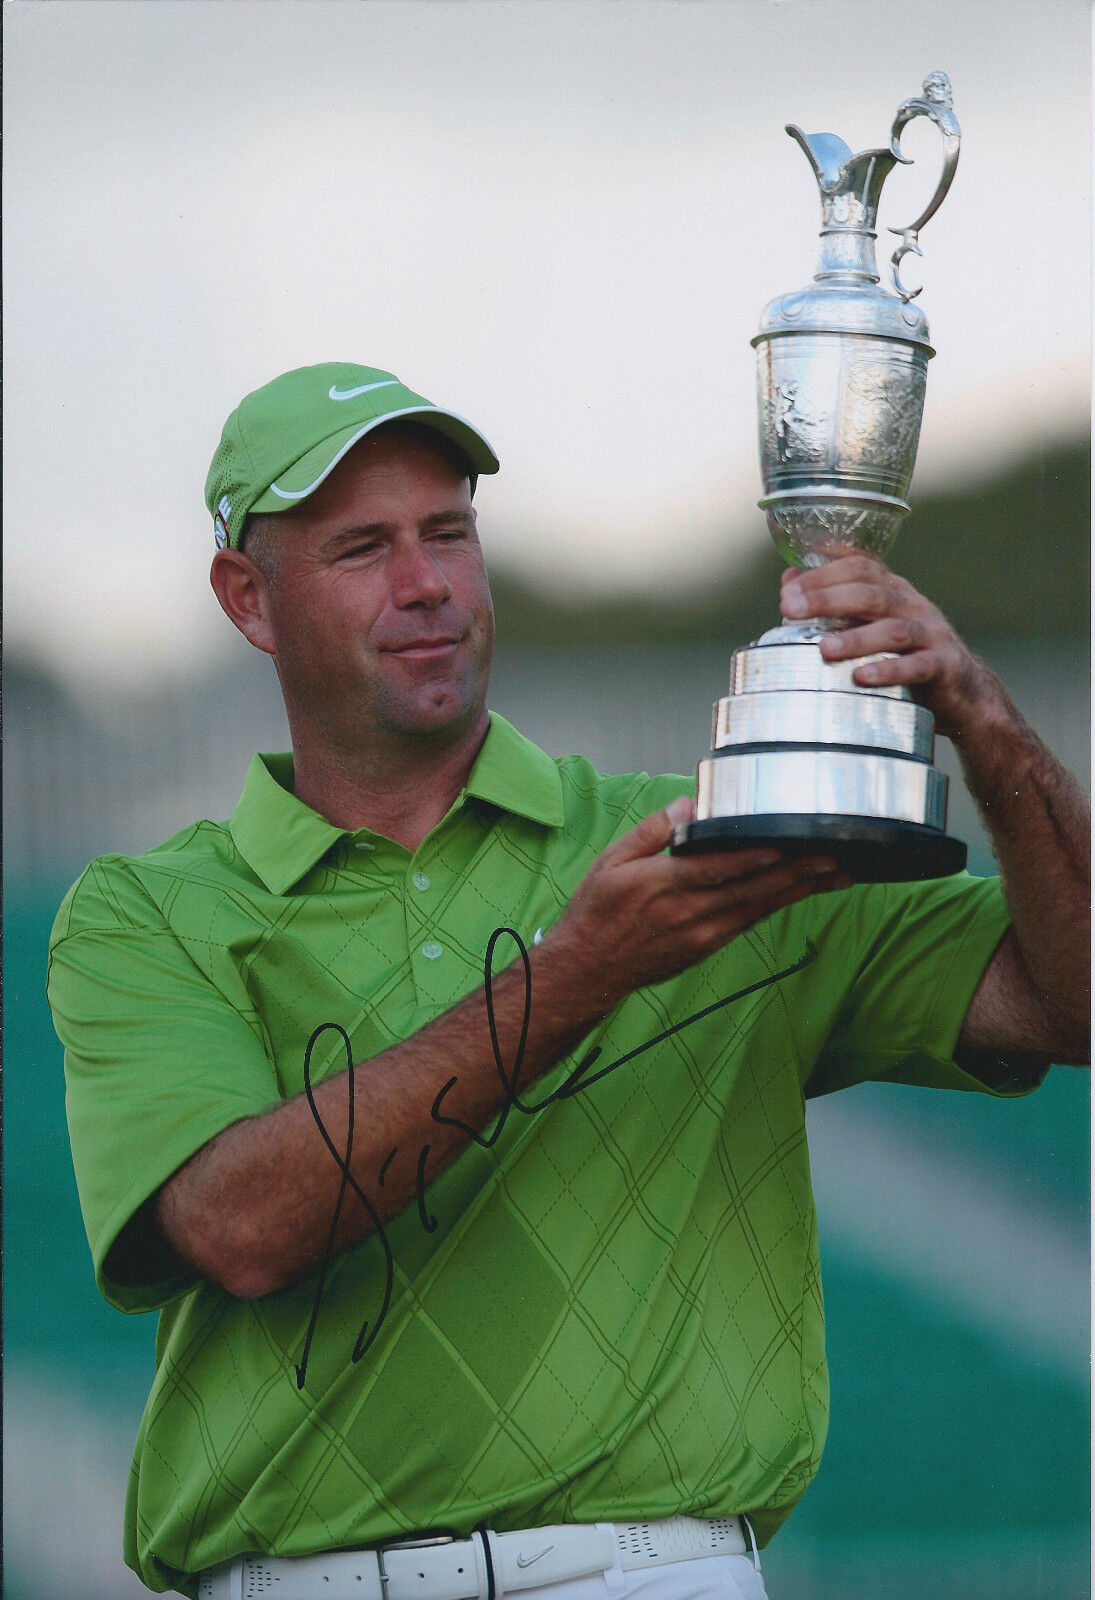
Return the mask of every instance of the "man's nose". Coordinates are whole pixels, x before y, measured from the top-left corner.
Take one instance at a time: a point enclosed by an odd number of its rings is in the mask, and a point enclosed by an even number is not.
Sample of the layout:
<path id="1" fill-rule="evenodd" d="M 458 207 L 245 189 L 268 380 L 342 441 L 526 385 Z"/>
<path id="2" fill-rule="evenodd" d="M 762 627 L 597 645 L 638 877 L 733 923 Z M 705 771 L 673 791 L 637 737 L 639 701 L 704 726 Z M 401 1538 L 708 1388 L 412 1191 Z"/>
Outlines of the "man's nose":
<path id="1" fill-rule="evenodd" d="M 441 565 L 428 547 L 420 541 L 416 540 L 393 548 L 390 564 L 392 599 L 397 607 L 404 608 L 416 605 L 437 607 L 452 597 L 452 589 Z"/>

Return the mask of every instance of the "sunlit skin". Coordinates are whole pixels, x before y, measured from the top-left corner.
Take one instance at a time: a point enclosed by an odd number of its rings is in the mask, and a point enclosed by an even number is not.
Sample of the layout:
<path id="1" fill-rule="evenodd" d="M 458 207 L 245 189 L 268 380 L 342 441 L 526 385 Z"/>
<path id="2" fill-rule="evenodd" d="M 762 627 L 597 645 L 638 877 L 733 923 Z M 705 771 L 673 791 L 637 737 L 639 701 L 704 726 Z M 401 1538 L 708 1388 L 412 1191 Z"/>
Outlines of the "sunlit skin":
<path id="1" fill-rule="evenodd" d="M 296 793 L 301 800 L 342 828 L 368 826 L 414 848 L 457 798 L 487 730 L 486 692 L 493 642 L 493 610 L 468 480 L 426 440 L 392 427 L 360 440 L 304 505 L 276 517 L 277 559 L 259 566 L 246 552 L 218 551 L 210 577 L 222 607 L 251 643 L 274 658 L 284 696 L 293 744 Z"/>

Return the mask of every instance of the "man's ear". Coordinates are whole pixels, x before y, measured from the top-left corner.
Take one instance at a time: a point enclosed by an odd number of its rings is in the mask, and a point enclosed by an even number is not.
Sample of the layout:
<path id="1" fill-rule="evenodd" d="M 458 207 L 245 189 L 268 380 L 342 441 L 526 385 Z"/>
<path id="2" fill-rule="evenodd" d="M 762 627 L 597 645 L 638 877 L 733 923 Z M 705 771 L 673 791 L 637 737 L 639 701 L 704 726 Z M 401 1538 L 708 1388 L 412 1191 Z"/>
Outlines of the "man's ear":
<path id="1" fill-rule="evenodd" d="M 271 655 L 276 653 L 274 640 L 268 619 L 268 584 L 265 575 L 245 553 L 224 547 L 214 555 L 210 571 L 210 583 L 223 610 L 232 622 L 253 646 Z"/>

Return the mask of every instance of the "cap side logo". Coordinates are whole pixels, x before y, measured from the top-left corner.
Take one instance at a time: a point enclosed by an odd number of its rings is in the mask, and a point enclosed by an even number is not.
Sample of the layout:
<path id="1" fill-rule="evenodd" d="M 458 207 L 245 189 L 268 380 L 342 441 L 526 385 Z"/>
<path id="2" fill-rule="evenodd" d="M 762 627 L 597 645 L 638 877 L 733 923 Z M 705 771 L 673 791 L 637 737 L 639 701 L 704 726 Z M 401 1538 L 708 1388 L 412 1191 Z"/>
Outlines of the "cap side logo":
<path id="1" fill-rule="evenodd" d="M 345 401 L 365 393 L 381 388 L 399 384 L 399 379 L 386 379 L 362 385 L 345 390 L 339 390 L 336 386 L 332 385 L 329 390 L 329 398 L 333 401 Z"/>
<path id="2" fill-rule="evenodd" d="M 231 514 L 231 505 L 227 496 L 223 496 L 218 503 L 217 510 L 214 516 L 214 530 L 215 542 L 217 549 L 226 548 L 229 543 L 228 520 Z"/>

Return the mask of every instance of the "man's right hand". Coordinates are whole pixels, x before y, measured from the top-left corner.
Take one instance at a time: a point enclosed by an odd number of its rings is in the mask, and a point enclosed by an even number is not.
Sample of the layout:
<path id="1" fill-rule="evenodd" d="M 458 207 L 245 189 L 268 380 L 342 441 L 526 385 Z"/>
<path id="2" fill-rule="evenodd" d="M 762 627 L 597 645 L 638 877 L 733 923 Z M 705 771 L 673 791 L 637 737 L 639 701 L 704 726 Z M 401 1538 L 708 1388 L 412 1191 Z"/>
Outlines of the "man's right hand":
<path id="1" fill-rule="evenodd" d="M 732 939 L 781 908 L 816 893 L 848 887 L 852 881 L 824 854 L 788 860 L 771 848 L 738 849 L 675 858 L 665 852 L 676 826 L 693 817 L 694 807 L 688 797 L 679 797 L 668 807 L 653 813 L 599 855 L 576 889 L 566 913 L 543 941 L 543 951 L 574 952 L 597 1004 L 611 1008 L 635 989 L 668 979 L 717 951 Z"/>

